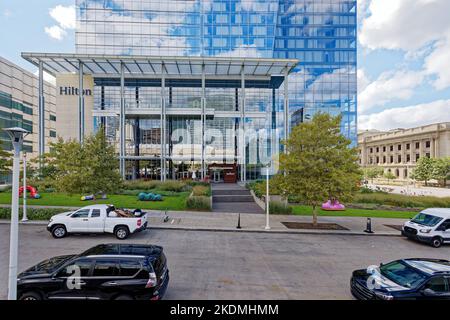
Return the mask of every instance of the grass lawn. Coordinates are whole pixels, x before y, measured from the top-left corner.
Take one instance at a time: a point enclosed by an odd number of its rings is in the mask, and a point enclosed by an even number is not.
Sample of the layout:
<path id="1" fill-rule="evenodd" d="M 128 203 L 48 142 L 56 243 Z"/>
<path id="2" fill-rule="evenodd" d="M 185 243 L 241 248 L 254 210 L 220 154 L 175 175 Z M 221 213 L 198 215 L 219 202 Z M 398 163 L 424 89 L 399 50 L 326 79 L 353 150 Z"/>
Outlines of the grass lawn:
<path id="1" fill-rule="evenodd" d="M 163 196 L 163 201 L 155 202 L 138 201 L 137 196 L 131 195 L 108 195 L 108 199 L 103 200 L 99 199 L 94 201 L 80 201 L 80 195 L 71 195 L 59 193 L 41 193 L 42 199 L 33 199 L 27 198 L 27 204 L 35 206 L 58 206 L 81 207 L 96 204 L 113 204 L 117 207 L 130 208 L 130 209 L 135 208 L 159 210 L 171 210 L 178 211 L 186 209 L 186 200 L 189 195 L 189 192 L 182 192 L 175 195 Z M 11 193 L 7 192 L 0 193 L 0 204 L 11 204 Z M 21 199 L 19 203 L 23 203 Z"/>
<path id="2" fill-rule="evenodd" d="M 415 216 L 418 213 L 412 212 L 395 211 L 383 210 L 377 210 L 355 209 L 346 209 L 346 211 L 325 211 L 321 209 L 318 209 L 319 216 L 331 216 L 354 217 L 360 217 L 383 218 L 390 218 L 409 219 Z M 292 206 L 294 215 L 312 216 L 312 207 L 299 205 Z"/>

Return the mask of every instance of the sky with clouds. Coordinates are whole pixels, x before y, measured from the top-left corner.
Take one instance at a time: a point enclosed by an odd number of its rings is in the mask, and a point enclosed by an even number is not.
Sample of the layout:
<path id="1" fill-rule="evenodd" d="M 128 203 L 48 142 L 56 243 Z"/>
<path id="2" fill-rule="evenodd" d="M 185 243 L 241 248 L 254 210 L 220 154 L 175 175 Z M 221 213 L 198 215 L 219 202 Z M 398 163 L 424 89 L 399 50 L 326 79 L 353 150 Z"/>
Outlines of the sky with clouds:
<path id="1" fill-rule="evenodd" d="M 410 127 L 450 120 L 450 0 L 358 0 L 359 17 L 358 22 L 359 41 L 358 64 L 358 86 L 359 128 L 385 130 L 402 127 Z M 21 51 L 74 52 L 75 11 L 74 0 L 0 0 L 0 36 L 1 42 L 0 55 L 33 72 L 34 68 L 20 57 Z"/>

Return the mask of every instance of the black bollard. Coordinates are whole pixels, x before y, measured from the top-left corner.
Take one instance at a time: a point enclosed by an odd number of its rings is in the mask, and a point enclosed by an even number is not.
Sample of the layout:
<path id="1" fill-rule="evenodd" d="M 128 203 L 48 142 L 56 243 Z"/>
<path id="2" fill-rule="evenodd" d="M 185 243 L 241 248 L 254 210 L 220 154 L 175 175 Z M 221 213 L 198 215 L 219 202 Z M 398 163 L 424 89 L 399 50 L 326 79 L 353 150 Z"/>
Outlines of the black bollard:
<path id="1" fill-rule="evenodd" d="M 239 229 L 241 229 L 241 224 L 240 213 L 238 216 L 238 224 L 236 228 Z"/>
<path id="2" fill-rule="evenodd" d="M 367 223 L 366 230 L 363 231 L 366 233 L 373 234 L 374 232 L 372 231 L 372 227 L 371 218 L 367 218 Z"/>

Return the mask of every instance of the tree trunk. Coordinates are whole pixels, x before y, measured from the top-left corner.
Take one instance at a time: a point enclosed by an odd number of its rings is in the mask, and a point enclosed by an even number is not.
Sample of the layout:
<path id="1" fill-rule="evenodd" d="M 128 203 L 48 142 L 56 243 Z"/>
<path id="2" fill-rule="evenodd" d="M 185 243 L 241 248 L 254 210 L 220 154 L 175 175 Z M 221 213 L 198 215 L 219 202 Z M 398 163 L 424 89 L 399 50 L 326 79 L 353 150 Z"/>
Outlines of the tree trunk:
<path id="1" fill-rule="evenodd" d="M 313 226 L 317 226 L 318 224 L 317 214 L 316 205 L 313 205 Z"/>

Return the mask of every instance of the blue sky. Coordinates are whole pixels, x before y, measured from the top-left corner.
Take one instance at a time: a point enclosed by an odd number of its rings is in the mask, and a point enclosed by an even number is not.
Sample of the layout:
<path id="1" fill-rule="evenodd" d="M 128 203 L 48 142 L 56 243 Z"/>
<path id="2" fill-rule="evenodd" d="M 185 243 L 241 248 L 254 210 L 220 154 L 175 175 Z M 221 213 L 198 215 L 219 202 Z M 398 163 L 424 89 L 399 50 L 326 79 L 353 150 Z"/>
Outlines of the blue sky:
<path id="1" fill-rule="evenodd" d="M 443 121 L 450 121 L 450 0 L 358 0 L 359 26 L 358 80 L 359 84 L 359 128 L 386 130 L 401 127 L 410 127 Z M 33 72 L 35 68 L 19 56 L 22 51 L 74 52 L 74 27 L 73 10 L 74 0 L 0 0 L 0 34 L 1 44 L 0 55 Z"/>

